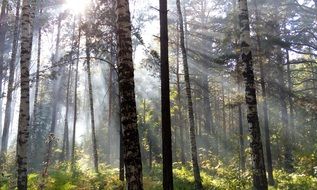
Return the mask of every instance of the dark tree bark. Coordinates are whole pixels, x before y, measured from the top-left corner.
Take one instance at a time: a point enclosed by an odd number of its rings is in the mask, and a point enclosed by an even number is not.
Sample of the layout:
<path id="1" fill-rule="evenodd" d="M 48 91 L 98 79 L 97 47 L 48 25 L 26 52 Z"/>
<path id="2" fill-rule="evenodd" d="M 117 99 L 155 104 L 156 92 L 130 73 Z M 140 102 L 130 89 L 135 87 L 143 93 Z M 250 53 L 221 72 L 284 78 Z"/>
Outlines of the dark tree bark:
<path id="1" fill-rule="evenodd" d="M 253 184 L 253 188 L 257 190 L 261 190 L 268 189 L 266 174 L 261 137 L 257 108 L 256 91 L 255 87 L 253 67 L 252 58 L 252 53 L 250 45 L 251 44 L 250 31 L 249 16 L 248 11 L 247 0 L 238 0 L 239 4 L 239 8 L 240 34 L 241 58 L 245 67 L 244 75 L 245 83 L 245 96 L 246 102 L 248 109 L 247 119 L 249 124 L 249 129 L 251 138 L 250 142 L 252 161 L 252 170 Z"/>
<path id="2" fill-rule="evenodd" d="M 30 64 L 32 47 L 33 25 L 33 15 L 32 11 L 35 11 L 35 1 L 23 0 L 22 8 L 21 25 L 21 51 L 20 70 L 21 90 L 20 101 L 19 118 L 18 125 L 17 148 L 17 186 L 18 190 L 27 190 L 27 160 L 29 129 L 29 123 L 30 115 L 29 106 L 30 89 L 29 68 Z"/>
<path id="3" fill-rule="evenodd" d="M 172 161 L 172 152 L 171 131 L 171 127 L 170 104 L 170 98 L 169 75 L 169 71 L 168 48 L 168 31 L 167 8 L 167 0 L 160 0 L 160 41 L 161 63 L 161 103 L 162 125 L 162 138 L 163 160 L 163 189 L 169 190 L 173 190 L 173 182 Z"/>
<path id="4" fill-rule="evenodd" d="M 120 104 L 121 120 L 123 131 L 124 159 L 126 172 L 127 190 L 143 190 L 143 185 L 142 166 L 140 148 L 138 127 L 137 126 L 137 118 L 135 97 L 134 86 L 134 72 L 132 56 L 131 22 L 130 17 L 129 4 L 128 0 L 117 0 L 116 11 L 117 20 L 116 24 L 117 32 L 117 41 L 118 47 L 117 51 L 118 61 L 118 74 L 120 98 Z"/>
<path id="5" fill-rule="evenodd" d="M 196 142 L 195 127 L 194 114 L 193 109 L 192 94 L 190 84 L 189 72 L 187 58 L 187 52 L 185 47 L 184 36 L 184 25 L 181 8 L 180 4 L 180 0 L 176 0 L 176 4 L 177 8 L 179 22 L 180 28 L 179 30 L 180 34 L 180 45 L 183 57 L 184 75 L 185 76 L 186 92 L 188 104 L 188 109 L 190 132 L 191 150 L 193 169 L 194 171 L 195 187 L 198 190 L 204 189 L 203 188 L 200 175 L 200 171 L 198 161 Z"/>

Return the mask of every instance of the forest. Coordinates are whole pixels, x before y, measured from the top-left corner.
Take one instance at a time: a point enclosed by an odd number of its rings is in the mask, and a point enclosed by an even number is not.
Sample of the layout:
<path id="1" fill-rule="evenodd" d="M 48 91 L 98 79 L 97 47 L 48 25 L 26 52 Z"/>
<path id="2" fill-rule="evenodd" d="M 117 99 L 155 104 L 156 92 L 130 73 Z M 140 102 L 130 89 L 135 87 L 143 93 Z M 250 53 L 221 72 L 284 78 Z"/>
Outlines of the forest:
<path id="1" fill-rule="evenodd" d="M 0 0 L 0 190 L 162 190 L 315 190 L 317 186 L 317 0 L 114 0 Z"/>

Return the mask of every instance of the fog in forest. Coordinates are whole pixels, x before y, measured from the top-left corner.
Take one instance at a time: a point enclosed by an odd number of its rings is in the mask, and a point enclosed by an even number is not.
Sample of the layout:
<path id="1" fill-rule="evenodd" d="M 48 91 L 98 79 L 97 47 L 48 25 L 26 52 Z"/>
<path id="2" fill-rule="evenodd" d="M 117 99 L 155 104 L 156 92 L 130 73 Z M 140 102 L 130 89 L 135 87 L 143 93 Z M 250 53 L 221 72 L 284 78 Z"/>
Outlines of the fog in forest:
<path id="1" fill-rule="evenodd" d="M 0 190 L 20 189 L 157 189 L 317 189 L 317 7 L 317 0 L 228 0 L 213 1 L 201 0 L 129 0 L 1 0 L 0 17 Z"/>

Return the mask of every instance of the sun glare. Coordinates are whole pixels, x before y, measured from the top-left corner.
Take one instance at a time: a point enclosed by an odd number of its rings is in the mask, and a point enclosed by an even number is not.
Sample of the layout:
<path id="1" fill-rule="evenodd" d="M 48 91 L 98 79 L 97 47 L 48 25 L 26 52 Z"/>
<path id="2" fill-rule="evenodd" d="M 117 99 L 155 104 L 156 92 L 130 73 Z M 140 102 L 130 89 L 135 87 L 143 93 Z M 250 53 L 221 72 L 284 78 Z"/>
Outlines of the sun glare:
<path id="1" fill-rule="evenodd" d="M 66 5 L 65 3 L 66 9 L 67 9 L 77 14 L 82 13 L 83 13 L 88 6 L 89 6 L 90 0 L 66 0 Z"/>

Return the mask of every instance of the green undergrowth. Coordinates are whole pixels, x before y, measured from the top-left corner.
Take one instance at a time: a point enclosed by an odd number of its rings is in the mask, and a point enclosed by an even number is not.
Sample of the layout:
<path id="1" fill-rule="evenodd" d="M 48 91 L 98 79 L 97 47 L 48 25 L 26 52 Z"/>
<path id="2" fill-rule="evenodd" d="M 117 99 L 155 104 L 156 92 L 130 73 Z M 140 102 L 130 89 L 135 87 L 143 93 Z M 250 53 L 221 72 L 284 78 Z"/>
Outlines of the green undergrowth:
<path id="1" fill-rule="evenodd" d="M 58 164 L 50 168 L 48 177 L 43 181 L 41 174 L 35 173 L 28 174 L 28 185 L 30 190 L 37 190 L 41 184 L 45 184 L 45 189 L 52 190 L 99 190 L 103 189 L 108 190 L 125 189 L 124 183 L 118 179 L 118 170 L 104 165 L 100 165 L 100 174 L 97 174 L 88 169 L 84 170 L 80 168 L 71 169 L 69 164 L 63 163 L 65 164 Z M 210 162 L 203 162 L 201 168 L 201 176 L 204 189 L 217 190 L 240 190 L 251 189 L 251 183 L 252 179 L 250 171 L 242 172 L 238 169 L 232 166 L 219 163 L 213 166 Z M 270 190 L 304 190 L 317 189 L 317 178 L 311 175 L 295 173 L 289 174 L 281 170 L 277 170 L 274 172 L 275 182 L 276 182 L 274 187 L 269 187 Z M 179 190 L 190 190 L 194 189 L 194 179 L 192 169 L 190 163 L 185 164 L 177 163 L 173 163 L 174 185 L 174 189 Z M 144 190 L 162 190 L 162 166 L 158 164 L 154 164 L 151 170 L 144 166 Z M 12 175 L 6 173 L 5 175 L 0 177 L 1 190 L 10 190 L 14 189 L 15 177 Z"/>

